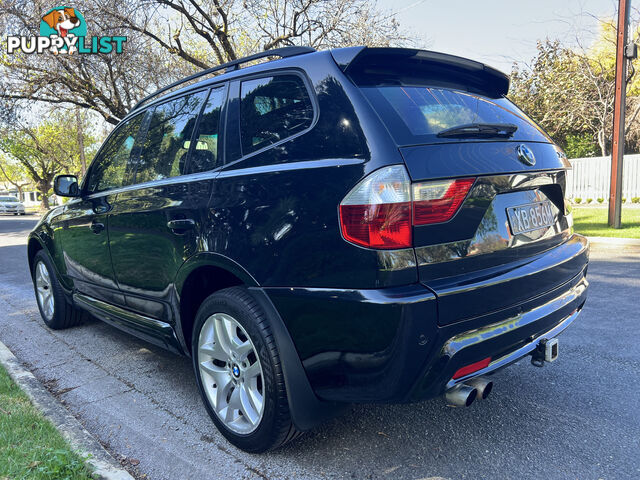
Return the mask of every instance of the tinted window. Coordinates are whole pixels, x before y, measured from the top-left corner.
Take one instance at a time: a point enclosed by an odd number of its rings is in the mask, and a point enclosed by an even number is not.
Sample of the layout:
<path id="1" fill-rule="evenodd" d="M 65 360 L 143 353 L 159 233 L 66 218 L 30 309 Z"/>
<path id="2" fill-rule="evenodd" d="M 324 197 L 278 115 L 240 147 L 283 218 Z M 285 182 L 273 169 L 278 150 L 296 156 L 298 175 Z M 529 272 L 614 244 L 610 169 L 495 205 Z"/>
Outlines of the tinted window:
<path id="1" fill-rule="evenodd" d="M 219 143 L 218 145 L 222 104 L 223 106 L 225 95 L 223 87 L 212 90 L 200 120 L 196 137 L 196 143 L 195 147 L 192 151 L 189 163 L 189 172 L 194 173 L 210 170 L 219 165 Z"/>
<path id="2" fill-rule="evenodd" d="M 153 109 L 146 137 L 143 144 L 139 161 L 136 166 L 135 183 L 140 183 L 172 177 L 185 173 L 186 159 L 190 141 L 195 125 L 198 114 L 206 97 L 207 92 L 203 91 L 183 97 L 161 104 Z"/>
<path id="3" fill-rule="evenodd" d="M 87 183 L 87 191 L 93 193 L 120 187 L 124 185 L 125 181 L 125 175 L 127 164 L 134 146 L 144 115 L 141 114 L 134 117 L 117 127 L 116 131 L 107 140 L 93 164 L 90 171 L 90 176 Z"/>
<path id="4" fill-rule="evenodd" d="M 313 117 L 313 107 L 304 83 L 301 78 L 296 75 L 279 75 L 277 76 L 246 81 L 241 83 L 241 103 L 240 114 L 242 151 L 244 155 L 279 141 L 305 129 L 311 125 Z"/>
<path id="5" fill-rule="evenodd" d="M 546 136 L 528 117 L 506 98 L 491 98 L 469 93 L 445 88 L 398 86 L 363 87 L 362 89 L 399 144 L 447 141 L 435 135 L 442 130 L 469 123 L 488 123 L 515 124 L 518 128 L 511 140 L 526 140 L 549 141 Z"/>

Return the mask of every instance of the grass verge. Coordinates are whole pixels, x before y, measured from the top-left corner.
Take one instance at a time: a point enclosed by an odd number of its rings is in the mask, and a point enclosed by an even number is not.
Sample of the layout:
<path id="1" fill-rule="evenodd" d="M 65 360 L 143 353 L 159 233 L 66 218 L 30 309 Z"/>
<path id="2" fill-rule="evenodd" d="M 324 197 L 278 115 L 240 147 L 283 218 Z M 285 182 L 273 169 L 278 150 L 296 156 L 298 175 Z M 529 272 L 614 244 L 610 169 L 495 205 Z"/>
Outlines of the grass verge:
<path id="1" fill-rule="evenodd" d="M 4 368 L 0 367 L 0 480 L 32 479 L 37 480 L 77 480 L 92 479 L 91 472 L 81 457 L 74 453 L 54 426 L 33 406 L 28 398 L 11 379 Z"/>
<path id="2" fill-rule="evenodd" d="M 640 208 L 622 207 L 622 229 L 613 229 L 608 226 L 608 209 L 604 206 L 573 206 L 574 228 L 576 232 L 584 235 L 591 236 L 631 238 L 640 239 Z"/>

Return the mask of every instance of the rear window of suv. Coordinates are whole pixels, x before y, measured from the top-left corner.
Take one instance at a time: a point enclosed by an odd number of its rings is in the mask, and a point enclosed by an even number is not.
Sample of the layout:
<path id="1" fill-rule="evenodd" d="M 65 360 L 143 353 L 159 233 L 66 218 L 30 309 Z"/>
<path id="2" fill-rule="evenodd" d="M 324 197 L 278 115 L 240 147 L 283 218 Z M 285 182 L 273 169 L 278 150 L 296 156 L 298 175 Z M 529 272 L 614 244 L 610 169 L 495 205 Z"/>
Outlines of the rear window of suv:
<path id="1" fill-rule="evenodd" d="M 549 138 L 531 119 L 506 98 L 490 98 L 457 90 L 435 87 L 413 86 L 377 86 L 361 88 L 387 127 L 398 144 L 403 145 L 460 141 L 460 139 L 442 138 L 436 136 L 441 131 L 469 123 L 513 124 L 519 127 L 510 140 L 550 142 Z M 470 138 L 469 141 L 478 141 L 478 138 Z"/>

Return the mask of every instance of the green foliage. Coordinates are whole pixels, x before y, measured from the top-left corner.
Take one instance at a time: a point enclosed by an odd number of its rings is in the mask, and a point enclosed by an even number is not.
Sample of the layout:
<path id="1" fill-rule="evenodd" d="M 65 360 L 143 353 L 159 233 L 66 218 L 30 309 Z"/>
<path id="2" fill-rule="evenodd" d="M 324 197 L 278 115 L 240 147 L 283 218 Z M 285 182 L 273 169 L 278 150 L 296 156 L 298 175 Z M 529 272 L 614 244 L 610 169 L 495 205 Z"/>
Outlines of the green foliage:
<path id="1" fill-rule="evenodd" d="M 80 150 L 76 117 L 71 112 L 59 111 L 46 116 L 42 122 L 33 126 L 26 126 L 16 129 L 0 132 L 0 150 L 6 159 L 6 164 L 19 165 L 19 169 L 30 178 L 43 198 L 43 207 L 48 208 L 47 197 L 52 194 L 51 184 L 55 176 L 62 173 L 79 174 L 81 170 Z M 92 134 L 88 122 L 85 118 L 85 124 L 80 127 L 84 133 L 82 137 L 87 162 L 91 160 L 98 146 L 98 136 Z"/>
<path id="2" fill-rule="evenodd" d="M 4 369 L 0 368 L 0 404 L 2 408 L 0 415 L 0 478 L 46 480 L 77 480 L 92 479 L 91 473 L 81 457 L 72 452 L 58 431 L 35 409 L 26 396 L 10 378 Z"/>
<path id="3" fill-rule="evenodd" d="M 598 203 L 601 204 L 604 202 L 604 198 L 600 197 L 598 197 L 597 200 Z"/>
<path id="4" fill-rule="evenodd" d="M 587 204 L 588 204 L 592 203 L 593 199 L 591 198 L 587 198 L 586 200 Z"/>
<path id="5" fill-rule="evenodd" d="M 580 204 L 582 202 L 582 198 L 580 197 L 576 197 L 575 196 L 574 201 L 576 204 Z"/>
<path id="6" fill-rule="evenodd" d="M 640 197 L 632 197 L 631 202 L 635 204 L 640 203 Z"/>
<path id="7" fill-rule="evenodd" d="M 592 135 L 587 133 L 581 134 L 567 134 L 564 143 L 564 150 L 568 157 L 569 158 L 581 158 L 597 156 L 598 154 L 598 147 Z"/>

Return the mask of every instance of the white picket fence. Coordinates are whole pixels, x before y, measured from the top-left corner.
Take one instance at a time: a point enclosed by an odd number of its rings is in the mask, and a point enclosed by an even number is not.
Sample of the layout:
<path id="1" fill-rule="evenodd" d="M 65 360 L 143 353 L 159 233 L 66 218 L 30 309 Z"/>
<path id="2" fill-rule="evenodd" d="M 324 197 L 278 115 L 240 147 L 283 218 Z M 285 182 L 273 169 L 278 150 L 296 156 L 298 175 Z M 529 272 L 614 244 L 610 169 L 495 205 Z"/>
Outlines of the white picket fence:
<path id="1" fill-rule="evenodd" d="M 566 196 L 571 199 L 581 198 L 583 203 L 590 197 L 595 203 L 598 198 L 603 198 L 606 203 L 609 197 L 610 181 L 610 173 L 611 157 L 593 157 L 587 158 L 570 159 L 573 169 L 568 172 Z M 631 202 L 631 198 L 640 196 L 640 154 L 625 155 L 623 166 L 623 181 L 622 196 L 626 198 L 626 202 Z"/>

